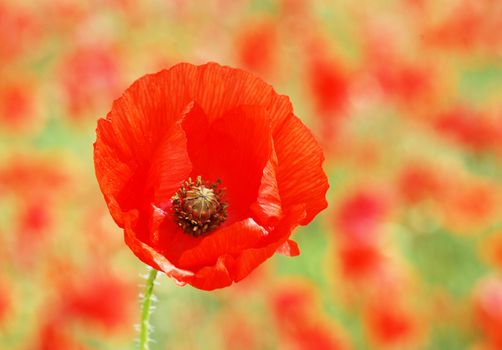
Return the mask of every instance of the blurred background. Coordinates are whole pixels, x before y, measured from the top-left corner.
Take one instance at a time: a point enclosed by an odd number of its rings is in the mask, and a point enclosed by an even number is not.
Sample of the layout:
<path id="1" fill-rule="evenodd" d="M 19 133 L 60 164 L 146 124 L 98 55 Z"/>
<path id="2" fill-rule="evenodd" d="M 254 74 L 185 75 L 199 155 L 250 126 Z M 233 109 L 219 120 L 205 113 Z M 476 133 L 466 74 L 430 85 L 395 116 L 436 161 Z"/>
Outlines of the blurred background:
<path id="1" fill-rule="evenodd" d="M 138 318 L 138 293 L 146 267 L 131 253 L 108 212 L 94 176 L 92 149 L 97 118 L 106 115 L 113 101 L 138 77 L 184 61 L 198 64 L 213 61 L 249 70 L 273 85 L 279 93 L 290 96 L 297 115 L 313 130 L 326 153 L 325 168 L 330 179 L 329 206 L 310 226 L 298 229 L 293 237 L 299 244 L 302 254 L 294 259 L 276 255 L 240 284 L 210 293 L 178 286 L 164 276 L 155 290 L 159 301 L 153 319 L 155 342 L 151 349 L 455 349 L 502 350 L 502 2 L 498 0 L 335 0 L 222 0 L 194 1 L 172 0 L 0 0 L 0 349 L 14 350 L 133 349 Z"/>

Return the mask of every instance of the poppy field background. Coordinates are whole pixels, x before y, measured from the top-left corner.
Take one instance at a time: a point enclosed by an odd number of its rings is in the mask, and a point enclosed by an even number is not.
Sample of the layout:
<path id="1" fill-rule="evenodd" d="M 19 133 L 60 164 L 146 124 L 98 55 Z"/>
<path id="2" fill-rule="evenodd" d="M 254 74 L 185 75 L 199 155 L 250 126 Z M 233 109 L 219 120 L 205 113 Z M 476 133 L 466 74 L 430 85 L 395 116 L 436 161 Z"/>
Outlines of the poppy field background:
<path id="1" fill-rule="evenodd" d="M 212 61 L 253 72 L 291 99 L 296 114 L 314 132 L 326 155 L 324 167 L 329 179 L 328 206 L 309 226 L 298 228 L 293 236 L 302 253 L 294 259 L 276 254 L 240 283 L 211 293 L 177 285 L 163 276 L 154 290 L 158 300 L 152 322 L 156 349 L 502 349 L 502 35 L 502 3 L 498 0 L 411 0 L 389 1 L 225 0 L 203 1 L 159 0 L 24 1 L 2 0 L 0 8 L 0 349 L 32 350 L 47 349 L 135 349 L 138 297 L 146 268 L 125 246 L 121 230 L 113 223 L 96 181 L 92 157 L 96 120 L 109 112 L 112 102 L 138 77 L 183 62 L 200 64 Z"/>

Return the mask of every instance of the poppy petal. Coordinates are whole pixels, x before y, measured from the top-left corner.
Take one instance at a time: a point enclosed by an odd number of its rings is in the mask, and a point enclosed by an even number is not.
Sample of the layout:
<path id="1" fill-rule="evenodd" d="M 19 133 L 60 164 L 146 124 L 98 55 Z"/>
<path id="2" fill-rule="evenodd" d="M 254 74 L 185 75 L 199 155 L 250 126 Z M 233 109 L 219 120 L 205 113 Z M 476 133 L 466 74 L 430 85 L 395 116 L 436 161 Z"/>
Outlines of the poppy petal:
<path id="1" fill-rule="evenodd" d="M 299 248 L 296 242 L 292 240 L 288 240 L 282 244 L 277 250 L 276 252 L 283 255 L 292 257 L 297 256 L 301 253 L 300 252 Z"/>
<path id="2" fill-rule="evenodd" d="M 280 200 L 279 190 L 276 177 L 277 159 L 275 151 L 273 151 L 269 160 L 263 171 L 263 174 L 257 200 L 252 204 L 251 209 L 258 224 L 266 228 L 270 229 L 278 222 L 282 215 L 281 198 Z"/>
<path id="3" fill-rule="evenodd" d="M 187 144 L 187 152 L 195 159 L 200 157 L 201 152 L 205 149 L 208 144 L 208 136 L 210 132 L 210 127 L 209 120 L 206 114 L 199 105 L 195 101 L 191 101 L 185 108 L 185 109 L 182 113 L 182 126 L 185 133 L 188 137 Z"/>
<path id="4" fill-rule="evenodd" d="M 193 165 L 192 177 L 195 178 L 200 175 L 203 179 L 213 182 L 219 179 L 225 191 L 228 204 L 228 223 L 235 222 L 249 215 L 249 206 L 256 201 L 264 169 L 271 155 L 272 147 L 270 126 L 266 112 L 263 108 L 255 106 L 242 106 L 229 111 L 210 125 L 210 129 L 207 133 L 205 146 L 195 150 L 193 142 L 199 142 L 197 137 L 204 138 L 199 126 L 195 128 L 191 118 L 201 118 L 200 112 L 191 113 L 186 115 L 184 125 L 188 140 L 188 148 L 190 159 Z"/>
<path id="5" fill-rule="evenodd" d="M 209 291 L 214 289 L 221 288 L 231 285 L 233 281 L 231 277 L 227 268 L 227 265 L 230 265 L 233 259 L 229 256 L 220 256 L 215 265 L 209 267 L 205 267 L 199 270 L 191 281 L 190 284 L 195 287 L 200 289 Z"/>
<path id="6" fill-rule="evenodd" d="M 192 100 L 196 101 L 211 119 L 211 121 L 219 118 L 224 115 L 228 111 L 241 106 L 261 106 L 266 110 L 271 123 L 272 128 L 281 123 L 288 115 L 292 111 L 292 107 L 288 97 L 277 94 L 272 87 L 261 79 L 245 71 L 224 66 L 211 62 L 200 66 L 196 66 L 196 71 L 193 75 L 188 75 L 184 72 L 187 70 L 191 73 L 194 66 L 182 63 L 171 68 L 173 74 L 185 76 L 184 83 Z M 185 104 L 189 102 L 185 100 Z"/>
<path id="7" fill-rule="evenodd" d="M 235 282 L 242 280 L 258 266 L 273 255 L 279 247 L 287 241 L 292 231 L 297 225 L 298 220 L 302 220 L 305 215 L 305 209 L 301 206 L 297 206 L 287 213 L 278 225 L 273 233 L 265 237 L 267 244 L 259 248 L 248 249 L 243 251 L 236 259 L 236 262 L 231 272 Z"/>
<path id="8" fill-rule="evenodd" d="M 137 81 L 118 99 L 114 103 L 112 109 L 105 118 L 98 121 L 97 138 L 94 147 L 96 176 L 114 219 L 119 225 L 123 227 L 123 213 L 129 210 L 147 206 L 153 189 L 147 185 L 162 183 L 159 195 L 165 194 L 166 190 L 176 185 L 166 183 L 167 179 L 177 182 L 188 166 L 188 158 L 183 152 L 183 139 L 181 127 L 176 127 L 176 123 L 181 117 L 181 110 L 175 111 L 168 101 L 173 98 L 163 87 L 165 82 L 162 78 L 157 80 L 156 75 L 148 75 Z M 170 168 L 175 177 L 159 172 Z M 156 176 L 148 175 L 151 165 Z M 173 163 L 178 164 L 173 169 Z M 170 166 L 165 161 L 170 161 Z"/>
<path id="9" fill-rule="evenodd" d="M 134 169 L 132 165 L 122 162 L 115 152 L 114 140 L 114 134 L 110 126 L 111 122 L 107 120 L 102 119 L 98 121 L 97 136 L 97 140 L 94 145 L 94 159 L 96 176 L 98 180 L 100 187 L 113 218 L 121 228 L 124 226 L 123 217 L 123 212 L 116 198 L 123 188 L 125 188 L 129 181 L 133 177 Z"/>
<path id="10" fill-rule="evenodd" d="M 242 250 L 237 254 L 226 254 L 224 259 L 218 258 L 218 262 L 213 266 L 207 266 L 202 269 L 205 271 L 210 271 L 214 269 L 221 271 L 223 268 L 218 263 L 223 263 L 230 276 L 233 281 L 238 282 L 247 276 L 258 266 L 273 255 L 278 248 L 286 242 L 291 232 L 295 227 L 297 218 L 303 218 L 304 210 L 302 207 L 297 207 L 288 214 L 281 222 L 274 233 L 262 237 L 261 246 Z M 223 281 L 214 281 L 206 282 L 206 286 L 210 285 L 212 289 L 228 286 L 230 283 L 226 284 L 228 281 L 224 280 L 225 284 L 218 284 Z M 195 285 L 191 281 L 190 283 L 199 289 L 199 284 Z M 238 228 L 236 225 L 236 232 Z"/>
<path id="11" fill-rule="evenodd" d="M 247 219 L 219 229 L 212 234 L 208 235 L 201 240 L 199 244 L 191 249 L 186 249 L 181 256 L 178 263 L 180 267 L 191 270 L 195 268 L 214 264 L 220 256 L 228 255 L 236 256 L 244 249 L 256 246 L 260 240 L 267 232 L 252 219 Z"/>
<path id="12" fill-rule="evenodd" d="M 267 117 L 273 130 L 293 111 L 288 97 L 276 94 L 271 86 L 249 73 L 212 63 L 198 66 L 183 63 L 155 74 L 147 75 L 139 79 L 118 99 L 114 103 L 112 109 L 105 119 L 99 120 L 95 148 L 95 159 L 96 173 L 100 186 L 114 218 L 119 225 L 123 227 L 122 211 L 138 208 L 138 199 L 145 197 L 143 190 L 146 174 L 144 170 L 150 164 L 152 156 L 170 128 L 180 117 L 185 107 L 192 101 L 196 101 L 212 120 L 219 118 L 230 110 L 243 105 L 260 106 L 266 110 Z"/>
<path id="13" fill-rule="evenodd" d="M 306 216 L 300 223 L 304 225 L 308 224 L 319 212 L 327 207 L 327 202 L 325 198 L 326 193 L 329 186 L 327 180 L 326 176 L 322 169 L 322 164 L 324 160 L 323 152 L 311 133 L 295 115 L 291 114 L 274 134 L 274 144 L 278 159 L 277 177 L 283 210 L 289 209 L 298 205 L 305 205 Z"/>
<path id="14" fill-rule="evenodd" d="M 186 137 L 180 123 L 176 123 L 159 144 L 158 149 L 153 157 L 146 185 L 147 189 L 152 188 L 154 193 L 153 199 L 153 203 L 158 204 L 163 208 L 167 206 L 170 201 L 172 196 L 177 190 L 181 184 L 189 175 L 192 169 L 191 163 L 189 159 L 186 147 Z"/>
<path id="15" fill-rule="evenodd" d="M 174 278 L 179 284 L 184 284 L 191 280 L 191 279 L 194 274 L 193 272 L 177 268 L 164 256 L 148 245 L 137 239 L 137 235 L 132 228 L 134 223 L 137 219 L 137 213 L 131 211 L 126 216 L 124 232 L 125 242 L 139 259 L 145 263 L 163 272 L 170 277 Z"/>

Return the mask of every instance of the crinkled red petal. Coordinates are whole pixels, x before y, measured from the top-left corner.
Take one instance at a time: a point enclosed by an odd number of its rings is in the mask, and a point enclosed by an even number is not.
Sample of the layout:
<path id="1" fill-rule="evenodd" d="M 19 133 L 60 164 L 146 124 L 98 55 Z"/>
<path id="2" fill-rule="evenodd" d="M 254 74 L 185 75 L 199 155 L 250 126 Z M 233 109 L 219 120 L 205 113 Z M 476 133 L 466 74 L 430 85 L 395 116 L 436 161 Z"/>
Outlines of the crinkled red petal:
<path id="1" fill-rule="evenodd" d="M 284 122 L 280 128 L 273 134 L 275 150 L 278 158 L 277 178 L 283 210 L 283 212 L 299 205 L 304 205 L 306 213 L 305 217 L 300 223 L 304 225 L 308 224 L 319 212 L 327 207 L 327 202 L 325 198 L 326 193 L 329 186 L 326 176 L 322 168 L 322 164 L 324 160 L 323 152 L 311 133 L 295 115 L 291 114 Z"/>
<path id="2" fill-rule="evenodd" d="M 275 232 L 262 236 L 261 246 L 241 250 L 234 254 L 225 254 L 220 256 L 212 266 L 204 266 L 195 274 L 198 275 L 200 271 L 204 271 L 204 275 L 209 276 L 228 274 L 230 279 L 223 278 L 213 279 L 194 279 L 189 283 L 195 287 L 202 289 L 209 290 L 226 287 L 233 282 L 238 282 L 247 276 L 258 266 L 273 255 L 279 247 L 285 243 L 291 232 L 297 224 L 298 218 L 302 219 L 304 215 L 305 211 L 303 207 L 298 207 L 287 215 L 276 228 Z M 244 226 L 235 224 L 231 226 L 227 232 L 228 237 L 232 237 L 232 233 L 236 233 Z M 217 244 L 227 244 L 223 242 L 214 242 Z M 208 272 L 213 270 L 213 275 Z"/>
<path id="3" fill-rule="evenodd" d="M 213 182 L 221 179 L 221 185 L 225 190 L 225 195 L 228 206 L 228 224 L 249 216 L 249 206 L 256 201 L 264 169 L 271 155 L 271 138 L 269 121 L 264 108 L 253 106 L 242 106 L 229 111 L 218 119 L 214 120 L 204 132 L 199 125 L 189 125 L 189 120 L 195 113 L 188 113 L 185 119 L 184 126 L 188 141 L 188 148 L 190 159 L 193 165 L 192 177 L 200 176 L 204 179 Z M 206 143 L 200 147 L 193 147 L 192 142 L 199 143 L 202 138 Z M 200 112 L 194 116 L 200 120 Z"/>
<path id="4" fill-rule="evenodd" d="M 292 112 L 292 107 L 288 97 L 277 94 L 271 86 L 259 78 L 245 71 L 212 63 L 196 66 L 182 62 L 168 70 L 157 74 L 170 77 L 166 80 L 173 82 L 165 88 L 175 91 L 183 91 L 183 93 L 176 93 L 175 97 L 182 95 L 188 97 L 182 101 L 176 101 L 180 110 L 186 106 L 190 101 L 195 101 L 204 111 L 211 121 L 220 117 L 236 107 L 245 106 L 259 106 L 265 109 L 270 120 L 273 129 L 279 124 Z"/>
<path id="5" fill-rule="evenodd" d="M 282 244 L 277 250 L 276 252 L 283 255 L 292 257 L 297 256 L 301 253 L 300 252 L 299 248 L 296 242 L 292 240 L 288 240 Z"/>
<path id="6" fill-rule="evenodd" d="M 164 256 L 148 245 L 136 238 L 137 234 L 134 230 L 133 227 L 137 221 L 138 216 L 137 212 L 131 211 L 125 215 L 125 220 L 124 235 L 126 243 L 137 257 L 146 264 L 151 266 L 158 270 L 162 271 L 167 275 L 177 280 L 181 285 L 191 281 L 194 273 L 190 271 L 177 268 Z"/>
<path id="7" fill-rule="evenodd" d="M 274 149 L 263 171 L 263 173 L 257 199 L 251 206 L 253 217 L 258 223 L 268 229 L 270 229 L 278 223 L 283 214 L 279 189 L 276 177 L 277 167 L 277 157 Z"/>
<path id="8" fill-rule="evenodd" d="M 251 219 L 246 219 L 220 229 L 208 235 L 199 241 L 199 244 L 192 248 L 184 251 L 180 258 L 178 263 L 180 267 L 192 270 L 202 266 L 213 265 L 220 256 L 227 255 L 235 256 L 239 254 L 244 250 L 256 246 L 264 236 L 268 234 L 265 230 Z"/>
<path id="9" fill-rule="evenodd" d="M 94 155 L 96 175 L 112 215 L 119 225 L 123 227 L 123 213 L 133 209 L 142 210 L 149 207 L 150 202 L 162 202 L 165 196 L 173 192 L 190 172 L 191 166 L 186 149 L 186 139 L 183 130 L 177 121 L 181 116 L 168 113 L 169 108 L 164 101 L 166 97 L 159 92 L 161 83 L 148 76 L 131 86 L 121 98 L 117 100 L 107 118 L 99 120 Z"/>
<path id="10" fill-rule="evenodd" d="M 198 271 L 194 277 L 191 281 L 191 285 L 197 288 L 204 290 L 212 290 L 223 287 L 231 285 L 233 281 L 227 268 L 227 265 L 233 264 L 233 258 L 229 256 L 224 255 L 224 256 L 219 257 L 215 265 L 213 266 L 204 267 Z"/>

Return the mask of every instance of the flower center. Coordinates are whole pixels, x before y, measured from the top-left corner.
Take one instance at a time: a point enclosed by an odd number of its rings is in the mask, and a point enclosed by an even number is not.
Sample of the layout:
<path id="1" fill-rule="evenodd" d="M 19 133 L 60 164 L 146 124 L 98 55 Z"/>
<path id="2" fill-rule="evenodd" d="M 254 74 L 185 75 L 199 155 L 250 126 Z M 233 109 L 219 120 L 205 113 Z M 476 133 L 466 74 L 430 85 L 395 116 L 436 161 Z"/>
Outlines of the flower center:
<path id="1" fill-rule="evenodd" d="M 214 230 L 224 222 L 227 218 L 227 205 L 223 199 L 224 193 L 220 187 L 220 180 L 213 184 L 203 181 L 200 175 L 194 183 L 190 178 L 182 184 L 180 188 L 172 198 L 172 206 L 176 223 L 187 233 L 197 237 Z"/>

